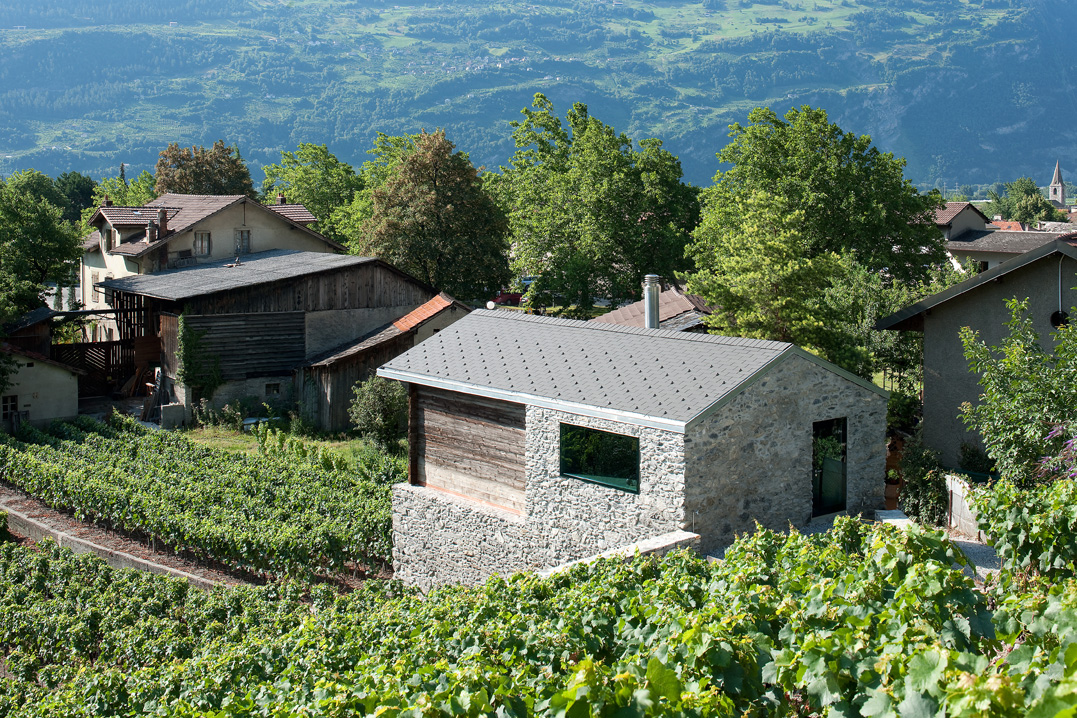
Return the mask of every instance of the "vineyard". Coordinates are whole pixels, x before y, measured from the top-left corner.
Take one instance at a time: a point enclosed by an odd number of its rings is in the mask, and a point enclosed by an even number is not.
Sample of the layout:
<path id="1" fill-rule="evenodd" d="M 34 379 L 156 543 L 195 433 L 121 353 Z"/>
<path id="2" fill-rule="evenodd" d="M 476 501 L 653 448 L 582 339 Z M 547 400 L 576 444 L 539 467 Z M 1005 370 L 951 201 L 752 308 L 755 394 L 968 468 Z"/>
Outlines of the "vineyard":
<path id="1" fill-rule="evenodd" d="M 264 454 L 247 458 L 194 445 L 180 434 L 146 429 L 133 420 L 115 416 L 110 426 L 82 416 L 72 423 L 54 423 L 47 433 L 27 426 L 16 438 L 0 437 L 0 477 L 55 508 L 71 511 L 75 516 L 235 570 L 279 576 L 343 573 L 360 565 L 373 566 L 388 563 L 391 547 L 391 510 L 389 483 L 400 475 L 383 464 L 351 470 L 320 453 L 302 454 L 285 450 L 286 444 L 263 440 Z"/>
<path id="2" fill-rule="evenodd" d="M 826 536 L 778 535 L 765 530 L 737 542 L 719 564 L 686 553 L 580 565 L 548 579 L 520 575 L 474 588 L 450 587 L 423 596 L 391 582 L 371 581 L 347 596 L 294 583 L 203 594 L 171 579 L 119 571 L 44 543 L 37 551 L 0 543 L 0 716 L 158 715 L 163 716 L 541 715 L 892 716 L 1050 716 L 1073 703 L 1077 686 L 1077 594 L 1072 576 L 1048 583 L 1014 574 L 981 593 L 959 569 L 964 557 L 939 533 L 841 521 Z"/>

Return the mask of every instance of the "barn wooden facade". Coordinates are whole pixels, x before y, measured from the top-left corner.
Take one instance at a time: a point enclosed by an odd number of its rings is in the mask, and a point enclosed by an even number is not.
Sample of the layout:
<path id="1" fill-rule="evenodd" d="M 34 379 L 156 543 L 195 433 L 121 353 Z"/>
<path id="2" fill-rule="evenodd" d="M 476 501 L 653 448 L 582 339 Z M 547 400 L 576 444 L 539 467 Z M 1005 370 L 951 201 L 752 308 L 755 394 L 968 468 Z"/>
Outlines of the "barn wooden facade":
<path id="1" fill-rule="evenodd" d="M 174 398 L 191 410 L 198 398 L 178 382 L 181 321 L 207 358 L 217 366 L 224 384 L 213 393 L 212 404 L 219 405 L 239 399 L 285 403 L 308 400 L 313 404 L 308 409 L 318 424 L 333 431 L 346 428 L 346 407 L 352 385 L 382 362 L 413 345 L 415 331 L 391 343 L 378 342 L 377 350 L 363 353 L 363 363 L 335 373 L 331 359 L 362 339 L 385 331 L 387 327 L 438 297 L 436 290 L 378 259 L 334 254 L 278 250 L 244 256 L 239 262 L 226 261 L 146 275 L 133 276 L 102 282 L 116 306 L 137 310 L 126 315 L 135 318 L 121 325 L 121 338 L 152 338 L 159 343 L 160 362 Z M 321 361 L 335 390 L 321 393 L 308 391 L 310 381 L 320 378 L 305 368 Z"/>

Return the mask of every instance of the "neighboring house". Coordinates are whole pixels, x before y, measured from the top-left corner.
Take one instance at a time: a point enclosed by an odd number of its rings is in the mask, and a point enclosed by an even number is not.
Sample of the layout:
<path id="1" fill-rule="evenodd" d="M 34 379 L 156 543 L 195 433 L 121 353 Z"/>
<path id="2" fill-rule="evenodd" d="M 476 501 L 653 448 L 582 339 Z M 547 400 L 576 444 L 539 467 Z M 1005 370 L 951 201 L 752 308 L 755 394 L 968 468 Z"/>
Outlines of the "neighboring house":
<path id="1" fill-rule="evenodd" d="M 189 338 L 197 344 L 205 368 L 218 367 L 223 384 L 212 394 L 213 405 L 244 398 L 272 402 L 290 402 L 303 396 L 303 368 L 345 351 L 346 345 L 381 331 L 438 296 L 436 290 L 378 259 L 325 253 L 273 250 L 184 268 L 118 278 L 101 282 L 118 314 L 121 339 L 156 338 L 167 390 L 189 413 L 200 398 L 188 387 L 176 382 L 180 347 L 179 315 L 183 314 Z M 454 311 L 442 314 L 437 321 L 461 315 L 458 304 L 448 300 Z M 335 405 L 343 391 L 325 397 Z M 319 407 L 311 407 L 316 415 L 330 416 Z"/>
<path id="2" fill-rule="evenodd" d="M 935 221 L 946 241 L 945 247 L 955 267 L 961 268 L 969 261 L 975 262 L 980 272 L 993 267 L 1011 258 L 1054 240 L 1060 234 L 1032 230 L 1028 231 L 1013 231 L 1009 229 L 999 229 L 978 209 L 971 202 L 947 202 L 945 207 L 937 212 Z"/>
<path id="3" fill-rule="evenodd" d="M 78 377 L 82 372 L 75 368 L 51 359 L 46 355 L 4 342 L 0 347 L 0 352 L 14 358 L 17 367 L 9 381 L 9 385 L 0 396 L 0 426 L 9 430 L 23 420 L 42 427 L 53 420 L 74 418 L 78 413 Z"/>
<path id="4" fill-rule="evenodd" d="M 833 511 L 863 512 L 882 505 L 887 393 L 791 344 L 478 310 L 384 365 L 377 374 L 409 385 L 409 483 L 393 487 L 394 573 L 399 578 L 422 587 L 447 582 L 477 582 L 492 574 L 544 568 L 681 529 L 699 534 L 703 552 L 715 552 L 758 523 L 778 531 Z"/>
<path id="5" fill-rule="evenodd" d="M 1074 289 L 1077 266 L 1077 234 L 1071 234 L 1036 248 L 923 300 L 879 321 L 876 329 L 923 332 L 923 428 L 925 444 L 940 451 L 944 465 L 958 467 L 961 443 L 967 442 L 982 447 L 979 436 L 966 428 L 959 416 L 962 403 L 976 403 L 981 392 L 977 376 L 970 371 L 959 336 L 960 328 L 967 326 L 979 332 L 980 338 L 990 346 L 999 346 L 1007 331 L 1006 323 L 1011 315 L 1004 302 L 1009 298 L 1029 299 L 1031 317 L 1039 334 L 1046 340 L 1061 315 L 1077 303 L 1077 293 Z"/>
<path id="6" fill-rule="evenodd" d="M 166 194 L 141 207 L 117 207 L 106 201 L 88 221 L 95 230 L 84 238 L 80 282 L 83 289 L 82 301 L 86 309 L 109 309 L 111 304 L 101 281 L 215 262 L 252 253 L 281 249 L 309 252 L 341 252 L 342 246 L 307 227 L 316 220 L 302 205 L 286 204 L 281 196 L 277 205 L 263 205 L 243 195 L 221 196 Z M 114 322 L 100 321 L 94 339 L 115 339 L 118 330 Z"/>
<path id="7" fill-rule="evenodd" d="M 703 323 L 703 317 L 710 314 L 712 310 L 700 296 L 683 293 L 674 287 L 659 293 L 659 328 L 683 331 L 705 332 L 706 328 Z M 645 301 L 641 300 L 592 319 L 593 322 L 643 328 L 645 325 Z"/>

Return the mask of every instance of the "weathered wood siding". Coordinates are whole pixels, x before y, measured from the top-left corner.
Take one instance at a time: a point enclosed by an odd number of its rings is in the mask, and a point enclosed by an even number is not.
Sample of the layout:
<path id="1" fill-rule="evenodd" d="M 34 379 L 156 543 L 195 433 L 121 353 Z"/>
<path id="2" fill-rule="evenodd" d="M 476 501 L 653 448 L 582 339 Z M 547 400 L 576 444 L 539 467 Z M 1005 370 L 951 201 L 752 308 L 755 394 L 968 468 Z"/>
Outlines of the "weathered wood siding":
<path id="1" fill-rule="evenodd" d="M 161 363 L 163 374 L 173 380 L 176 375 L 179 345 L 178 338 L 179 318 L 176 314 L 161 313 L 160 318 Z"/>
<path id="2" fill-rule="evenodd" d="M 301 394 L 304 408 L 319 427 L 331 432 L 346 431 L 351 425 L 348 410 L 353 398 L 353 387 L 375 373 L 377 368 L 410 348 L 414 338 L 412 334 L 402 334 L 394 340 L 385 342 L 360 353 L 325 366 L 306 367 L 303 371 L 303 383 Z"/>
<path id="3" fill-rule="evenodd" d="M 243 313 L 310 312 L 410 305 L 417 306 L 433 297 L 432 292 L 382 264 L 372 262 L 308 276 L 288 279 L 271 284 L 231 290 L 203 297 L 193 298 L 185 302 L 185 312 L 202 315 Z"/>
<path id="4" fill-rule="evenodd" d="M 216 315 L 186 315 L 184 319 L 188 330 L 201 334 L 202 347 L 209 354 L 219 357 L 222 376 L 226 381 L 263 376 L 277 376 L 289 373 L 303 362 L 305 350 L 305 321 L 303 312 L 277 312 L 273 313 L 247 313 Z"/>
<path id="5" fill-rule="evenodd" d="M 417 386 L 412 416 L 416 423 L 416 433 L 413 483 L 444 489 L 517 512 L 524 511 L 525 465 L 525 405 Z"/>

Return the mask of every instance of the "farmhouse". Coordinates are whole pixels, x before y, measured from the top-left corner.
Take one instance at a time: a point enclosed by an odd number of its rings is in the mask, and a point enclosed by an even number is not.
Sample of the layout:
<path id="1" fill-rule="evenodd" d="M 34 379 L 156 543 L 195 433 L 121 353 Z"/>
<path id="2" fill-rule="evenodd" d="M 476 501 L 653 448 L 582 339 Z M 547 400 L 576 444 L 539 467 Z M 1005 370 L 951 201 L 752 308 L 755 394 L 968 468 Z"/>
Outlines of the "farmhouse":
<path id="1" fill-rule="evenodd" d="M 958 467 L 961 443 L 982 447 L 982 441 L 976 433 L 967 429 L 960 417 L 960 407 L 965 402 L 976 403 L 981 392 L 977 376 L 970 371 L 959 336 L 960 329 L 967 326 L 978 332 L 981 340 L 992 346 L 998 346 L 1007 332 L 1006 324 L 1011 315 L 1004 302 L 1009 298 L 1028 299 L 1030 315 L 1038 334 L 1047 342 L 1051 332 L 1077 302 L 1074 277 L 1077 272 L 1077 233 L 1047 243 L 899 311 L 879 321 L 876 329 L 923 332 L 923 433 L 925 445 L 938 450 L 945 465 Z"/>
<path id="2" fill-rule="evenodd" d="M 420 587 L 453 581 L 476 582 L 492 574 L 547 567 L 683 529 L 700 534 L 702 551 L 716 552 L 759 522 L 777 530 L 837 511 L 856 513 L 882 505 L 886 392 L 789 344 L 524 315 L 505 311 L 476 311 L 381 367 L 379 375 L 409 383 L 410 483 L 394 487 L 394 566 L 397 576 Z"/>
<path id="3" fill-rule="evenodd" d="M 183 406 L 187 417 L 201 398 L 211 392 L 214 406 L 244 398 L 273 403 L 305 400 L 304 410 L 319 418 L 324 429 L 344 429 L 347 402 L 337 370 L 344 372 L 348 387 L 371 370 L 371 355 L 385 359 L 409 347 L 422 330 L 429 332 L 462 315 L 467 308 L 386 263 L 373 258 L 313 252 L 274 250 L 182 268 L 101 281 L 116 311 L 121 340 L 140 339 L 154 344 L 142 353 L 142 361 L 160 360 L 165 380 L 162 392 Z M 178 381 L 184 342 L 187 354 L 186 383 Z M 324 380 L 316 386 L 307 385 L 311 378 Z M 316 378 L 311 375 L 309 367 L 321 369 Z M 411 317 L 401 329 L 393 325 Z"/>

